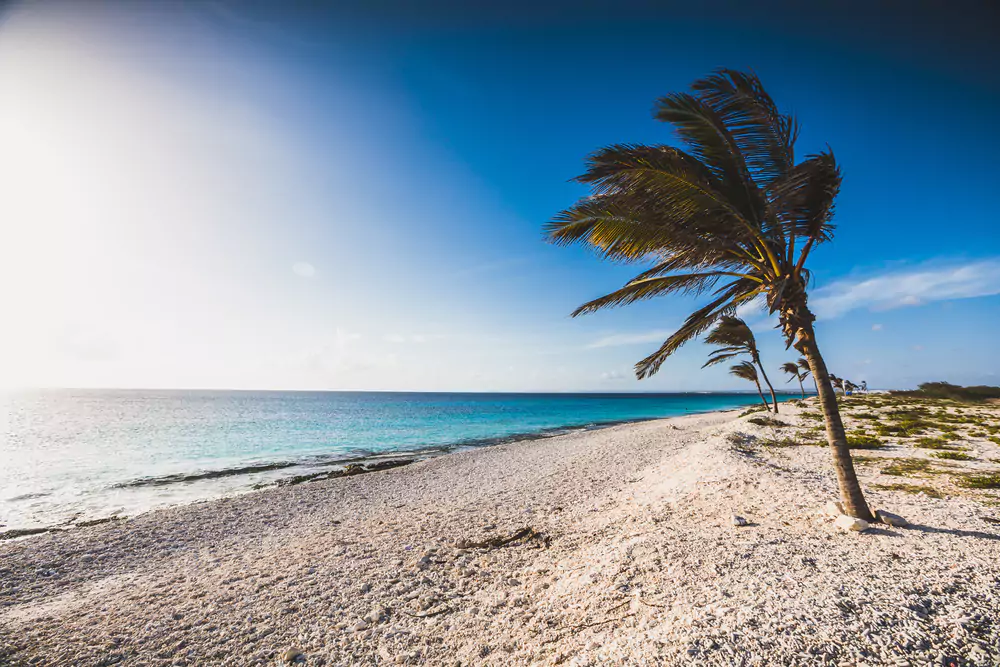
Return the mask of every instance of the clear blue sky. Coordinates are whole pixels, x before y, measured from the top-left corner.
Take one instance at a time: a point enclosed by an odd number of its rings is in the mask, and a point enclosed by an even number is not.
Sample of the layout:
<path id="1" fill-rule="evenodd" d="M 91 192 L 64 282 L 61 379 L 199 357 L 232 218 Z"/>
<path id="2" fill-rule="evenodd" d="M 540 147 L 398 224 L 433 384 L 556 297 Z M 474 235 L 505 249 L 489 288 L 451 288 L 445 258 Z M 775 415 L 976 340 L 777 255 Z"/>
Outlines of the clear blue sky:
<path id="1" fill-rule="evenodd" d="M 833 372 L 878 387 L 910 386 L 925 380 L 1000 384 L 1000 230 L 996 208 L 1000 59 L 990 33 L 998 14 L 969 4 L 931 15 L 902 4 L 802 13 L 802 2 L 742 8 L 740 3 L 712 3 L 698 10 L 654 10 L 637 3 L 518 5 L 476 13 L 438 2 L 407 11 L 387 1 L 361 9 L 290 11 L 287 3 L 206 3 L 40 2 L 8 7 L 0 32 L 0 172 L 12 195 L 0 198 L 4 234 L 1 290 L 11 316 L 0 341 L 8 383 L 33 385 L 451 390 L 691 390 L 746 388 L 719 368 L 699 371 L 706 349 L 690 344 L 654 378 L 638 384 L 630 366 L 657 346 L 698 302 L 677 296 L 572 320 L 567 315 L 576 305 L 622 285 L 637 269 L 600 263 L 584 251 L 543 244 L 541 224 L 585 192 L 571 181 L 587 153 L 612 142 L 673 142 L 669 128 L 650 119 L 652 101 L 719 67 L 752 68 L 802 126 L 798 155 L 832 147 L 846 175 L 837 208 L 837 238 L 812 256 L 819 341 Z M 762 314 L 752 319 L 771 367 L 793 358 Z"/>

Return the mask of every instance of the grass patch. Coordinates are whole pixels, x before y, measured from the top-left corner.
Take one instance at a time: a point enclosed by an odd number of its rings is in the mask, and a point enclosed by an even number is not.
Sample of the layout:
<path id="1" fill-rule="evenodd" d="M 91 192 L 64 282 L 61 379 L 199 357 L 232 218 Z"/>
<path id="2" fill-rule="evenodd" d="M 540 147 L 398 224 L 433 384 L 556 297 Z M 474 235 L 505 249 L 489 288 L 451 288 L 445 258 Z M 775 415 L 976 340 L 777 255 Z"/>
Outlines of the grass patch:
<path id="1" fill-rule="evenodd" d="M 989 474 L 971 475 L 967 475 L 960 478 L 956 483 L 964 488 L 987 489 L 1000 489 L 1000 473 L 987 473 Z"/>
<path id="2" fill-rule="evenodd" d="M 749 415 L 767 410 L 765 406 L 761 405 L 758 405 L 747 408 L 738 416 L 744 417 Z"/>
<path id="3" fill-rule="evenodd" d="M 1000 437 L 996 436 L 991 436 L 986 439 L 996 444 L 1000 445 Z"/>
<path id="4" fill-rule="evenodd" d="M 823 417 L 822 414 L 817 412 L 804 411 L 800 413 L 800 417 L 804 419 L 812 420 L 817 421 L 823 421 Z"/>
<path id="5" fill-rule="evenodd" d="M 880 471 L 882 474 L 896 476 L 907 476 L 915 474 L 931 472 L 931 461 L 920 458 L 901 458 L 893 460 L 893 463 Z"/>
<path id="6" fill-rule="evenodd" d="M 746 420 L 752 424 L 762 426 L 767 426 L 779 428 L 787 427 L 788 424 L 775 418 L 768 416 L 756 417 Z"/>
<path id="7" fill-rule="evenodd" d="M 880 416 L 870 412 L 861 412 L 847 416 L 857 419 L 870 420 L 876 420 L 880 419 Z"/>
<path id="8" fill-rule="evenodd" d="M 949 450 L 953 451 L 962 449 L 962 447 L 951 443 L 946 438 L 938 437 L 924 437 L 918 439 L 914 444 L 915 447 L 924 449 L 939 450 Z"/>
<path id="9" fill-rule="evenodd" d="M 847 437 L 847 443 L 850 449 L 881 449 L 887 446 L 884 442 L 876 437 L 867 435 L 851 435 Z"/>
<path id="10" fill-rule="evenodd" d="M 872 488 L 889 491 L 898 491 L 916 494 L 921 493 L 933 498 L 941 498 L 942 494 L 934 488 L 927 486 L 903 483 L 895 483 L 893 484 L 873 484 Z"/>
<path id="11" fill-rule="evenodd" d="M 962 461 L 975 460 L 977 458 L 961 452 L 951 451 L 937 451 L 930 454 L 933 456 L 940 459 L 955 460 Z"/>

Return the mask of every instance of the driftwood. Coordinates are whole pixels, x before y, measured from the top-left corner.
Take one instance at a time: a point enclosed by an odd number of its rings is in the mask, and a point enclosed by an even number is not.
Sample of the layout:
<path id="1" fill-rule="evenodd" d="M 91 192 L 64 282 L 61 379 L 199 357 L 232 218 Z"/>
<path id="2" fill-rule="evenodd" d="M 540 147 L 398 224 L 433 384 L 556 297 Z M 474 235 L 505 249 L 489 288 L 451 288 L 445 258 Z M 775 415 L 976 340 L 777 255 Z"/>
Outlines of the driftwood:
<path id="1" fill-rule="evenodd" d="M 548 546 L 550 542 L 550 538 L 531 527 L 523 527 L 506 537 L 498 536 L 482 541 L 459 540 L 456 544 L 456 548 L 462 549 L 485 548 L 500 548 L 508 546 L 519 541 L 525 541 L 536 540 L 540 541 L 543 545 Z"/>

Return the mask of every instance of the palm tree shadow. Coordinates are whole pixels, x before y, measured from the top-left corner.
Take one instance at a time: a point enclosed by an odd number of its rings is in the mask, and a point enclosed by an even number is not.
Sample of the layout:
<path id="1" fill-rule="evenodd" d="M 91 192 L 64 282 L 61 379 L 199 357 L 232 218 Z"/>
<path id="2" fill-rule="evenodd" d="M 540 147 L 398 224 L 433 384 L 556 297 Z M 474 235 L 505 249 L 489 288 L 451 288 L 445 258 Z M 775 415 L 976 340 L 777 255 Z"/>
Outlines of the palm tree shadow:
<path id="1" fill-rule="evenodd" d="M 910 524 L 906 530 L 915 530 L 926 533 L 948 534 L 960 537 L 1000 541 L 1000 534 L 990 533 L 975 530 L 953 529 L 940 528 L 918 524 Z"/>

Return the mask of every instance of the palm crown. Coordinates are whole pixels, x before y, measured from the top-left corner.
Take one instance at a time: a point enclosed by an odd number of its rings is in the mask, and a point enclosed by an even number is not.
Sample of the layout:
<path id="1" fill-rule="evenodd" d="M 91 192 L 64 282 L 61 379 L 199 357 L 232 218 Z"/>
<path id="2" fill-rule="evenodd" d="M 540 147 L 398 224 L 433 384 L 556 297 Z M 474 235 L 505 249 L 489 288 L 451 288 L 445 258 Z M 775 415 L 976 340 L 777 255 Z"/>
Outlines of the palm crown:
<path id="1" fill-rule="evenodd" d="M 731 375 L 750 381 L 759 382 L 758 374 L 755 366 L 746 360 L 732 366 L 729 371 Z"/>
<path id="2" fill-rule="evenodd" d="M 759 353 L 754 335 L 749 327 L 743 320 L 733 316 L 722 316 L 715 327 L 705 339 L 706 343 L 719 346 L 711 352 L 703 368 L 717 364 L 745 353 L 750 356 L 753 363 L 759 363 Z"/>
<path id="3" fill-rule="evenodd" d="M 764 296 L 772 313 L 778 311 L 790 343 L 804 313 L 791 305 L 804 306 L 808 273 L 804 265 L 814 246 L 831 238 L 833 205 L 842 178 L 831 152 L 822 152 L 796 164 L 793 157 L 798 125 L 791 116 L 781 114 L 755 75 L 725 69 L 692 84 L 692 93 L 674 93 L 658 100 L 655 118 L 673 124 L 687 151 L 670 146 L 625 144 L 609 146 L 589 156 L 586 172 L 576 180 L 590 185 L 594 193 L 558 215 L 547 227 L 548 238 L 559 244 L 585 243 L 610 259 L 656 263 L 620 289 L 580 306 L 573 315 L 675 292 L 710 293 L 710 301 L 689 316 L 679 330 L 656 351 L 635 365 L 638 378 L 655 374 L 669 354 L 710 327 L 715 320 L 758 296 Z"/>

